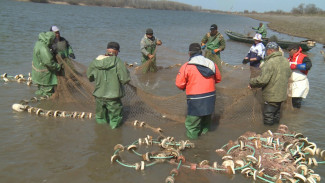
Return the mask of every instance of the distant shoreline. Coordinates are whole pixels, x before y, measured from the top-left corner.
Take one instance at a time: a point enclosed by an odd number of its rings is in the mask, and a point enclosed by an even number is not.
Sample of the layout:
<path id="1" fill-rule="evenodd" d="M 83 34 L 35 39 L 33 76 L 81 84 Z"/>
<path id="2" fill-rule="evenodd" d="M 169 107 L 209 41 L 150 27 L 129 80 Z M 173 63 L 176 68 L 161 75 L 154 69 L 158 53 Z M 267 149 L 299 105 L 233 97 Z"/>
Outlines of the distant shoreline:
<path id="1" fill-rule="evenodd" d="M 315 40 L 317 42 L 325 45 L 325 20 L 324 22 L 325 17 L 321 15 L 317 16 L 318 15 L 287 15 L 259 13 L 239 13 L 212 11 L 203 9 L 199 11 L 201 12 L 212 13 L 229 14 L 248 17 L 258 20 L 268 22 L 268 28 L 278 32 L 298 37 Z M 44 3 L 58 4 L 71 5 L 67 2 L 61 2 L 48 0 Z M 87 4 L 80 3 L 76 3 L 72 5 L 88 6 Z M 33 2 L 33 0 L 16 0 L 18 1 L 29 2 Z M 131 8 L 129 7 L 120 7 L 123 8 Z M 256 26 L 255 24 L 251 26 Z"/>
<path id="2" fill-rule="evenodd" d="M 294 36 L 313 40 L 321 44 L 325 44 L 325 16 L 311 16 L 303 15 L 305 16 L 289 15 L 283 15 L 269 14 L 259 13 L 257 14 L 240 14 L 240 16 L 244 16 L 252 18 L 258 20 L 268 22 L 268 28 L 278 32 L 283 33 Z"/>

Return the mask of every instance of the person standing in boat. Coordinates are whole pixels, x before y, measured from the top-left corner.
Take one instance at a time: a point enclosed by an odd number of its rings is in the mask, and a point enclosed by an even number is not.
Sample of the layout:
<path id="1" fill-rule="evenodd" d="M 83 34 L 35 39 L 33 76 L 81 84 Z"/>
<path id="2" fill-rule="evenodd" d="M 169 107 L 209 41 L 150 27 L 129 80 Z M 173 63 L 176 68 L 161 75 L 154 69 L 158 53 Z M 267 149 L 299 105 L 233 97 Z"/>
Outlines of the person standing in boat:
<path id="1" fill-rule="evenodd" d="M 142 55 L 141 63 L 144 64 L 146 63 L 147 65 L 143 67 L 143 73 L 151 72 L 155 72 L 157 71 L 156 60 L 156 46 L 160 46 L 162 44 L 161 40 L 160 40 L 154 36 L 153 35 L 153 29 L 149 28 L 147 30 L 146 28 L 146 33 L 142 39 L 141 38 L 140 47 Z"/>
<path id="2" fill-rule="evenodd" d="M 261 74 L 255 78 L 251 78 L 249 84 L 249 88 L 262 88 L 262 94 L 264 102 L 263 115 L 263 121 L 265 125 L 272 125 L 275 123 L 279 123 L 280 117 L 280 110 L 282 102 L 287 99 L 287 95 L 288 81 L 290 77 L 292 72 L 286 58 L 282 56 L 281 52 L 279 52 L 279 46 L 274 42 L 269 42 L 266 46 L 266 51 L 267 55 L 265 58 L 265 62 L 261 70 Z"/>
<path id="3" fill-rule="evenodd" d="M 255 33 L 258 33 L 262 35 L 262 38 L 266 38 L 267 34 L 267 30 L 264 24 L 261 22 L 259 25 L 259 27 L 253 27 L 251 28 L 257 32 Z"/>
<path id="4" fill-rule="evenodd" d="M 261 62 L 264 58 L 265 54 L 265 47 L 262 42 L 262 36 L 261 34 L 257 34 L 252 38 L 254 39 L 254 43 L 251 47 L 248 53 L 244 59 L 242 63 L 245 64 L 250 63 L 251 69 L 251 77 L 255 77 L 257 75 L 253 74 L 258 72 L 254 72 L 258 70 L 259 70 L 259 65 L 260 67 Z"/>
<path id="5" fill-rule="evenodd" d="M 288 59 L 290 64 L 290 68 L 291 68 L 293 72 L 292 73 L 289 84 L 288 96 L 293 98 L 292 99 L 292 106 L 295 108 L 301 108 L 302 99 L 307 97 L 309 90 L 309 82 L 307 76 L 308 72 L 311 68 L 312 67 L 312 63 L 310 59 L 306 55 L 302 53 L 302 51 L 301 47 L 297 44 L 293 44 L 288 47 L 289 54 L 289 58 Z"/>
<path id="6" fill-rule="evenodd" d="M 53 44 L 52 45 L 52 52 L 55 54 L 60 54 L 61 58 L 64 59 L 69 57 L 73 59 L 75 59 L 75 56 L 72 48 L 69 43 L 65 38 L 60 36 L 60 31 L 58 27 L 56 26 L 52 26 L 50 30 L 51 31 L 55 33 L 56 37 Z"/>
<path id="7" fill-rule="evenodd" d="M 204 51 L 205 47 L 207 49 L 205 52 L 205 57 L 211 60 L 215 63 L 216 63 L 221 73 L 222 71 L 221 60 L 220 55 L 221 51 L 223 51 L 224 50 L 226 46 L 224 38 L 218 31 L 218 27 L 216 24 L 212 24 L 210 27 L 210 32 L 206 34 L 205 35 L 201 41 L 201 47 Z"/>
<path id="8" fill-rule="evenodd" d="M 216 97 L 216 89 L 215 84 L 221 82 L 221 75 L 217 65 L 212 61 L 202 56 L 202 52 L 201 47 L 199 43 L 192 43 L 189 47 L 189 61 L 184 64 L 180 69 L 176 77 L 176 81 L 175 83 L 178 88 L 182 90 L 186 90 L 187 104 L 187 114 L 185 122 L 186 132 L 187 137 L 191 139 L 197 139 L 200 134 L 204 134 L 208 132 L 210 127 L 212 113 L 214 112 Z"/>

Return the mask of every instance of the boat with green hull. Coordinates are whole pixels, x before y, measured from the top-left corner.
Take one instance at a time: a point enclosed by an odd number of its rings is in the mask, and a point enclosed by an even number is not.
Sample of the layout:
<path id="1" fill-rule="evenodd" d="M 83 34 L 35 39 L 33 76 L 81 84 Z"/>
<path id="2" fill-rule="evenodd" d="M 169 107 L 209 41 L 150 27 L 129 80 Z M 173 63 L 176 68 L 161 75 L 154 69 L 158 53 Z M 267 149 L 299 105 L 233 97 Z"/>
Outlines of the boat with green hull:
<path id="1" fill-rule="evenodd" d="M 283 49 L 287 49 L 289 45 L 294 44 L 299 44 L 303 51 L 308 51 L 314 47 L 315 47 L 316 42 L 312 40 L 305 40 L 298 42 L 287 41 L 283 41 L 277 40 L 279 41 L 276 41 L 281 48 Z M 243 34 L 238 33 L 227 30 L 225 32 L 230 39 L 235 41 L 247 43 L 252 44 L 254 43 L 253 37 L 243 35 Z M 262 41 L 265 46 L 268 42 L 270 38 L 263 38 Z"/>

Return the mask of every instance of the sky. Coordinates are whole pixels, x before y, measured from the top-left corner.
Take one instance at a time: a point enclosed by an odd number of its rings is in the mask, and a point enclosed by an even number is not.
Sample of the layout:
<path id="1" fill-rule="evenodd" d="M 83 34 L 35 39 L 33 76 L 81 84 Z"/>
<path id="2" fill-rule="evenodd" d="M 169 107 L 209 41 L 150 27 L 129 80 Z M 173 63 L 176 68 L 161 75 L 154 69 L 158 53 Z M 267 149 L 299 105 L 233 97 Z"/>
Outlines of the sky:
<path id="1" fill-rule="evenodd" d="M 319 8 L 325 11 L 325 0 L 172 0 L 172 1 L 184 3 L 189 4 L 195 6 L 200 6 L 204 9 L 208 9 L 226 11 L 236 11 L 243 12 L 244 10 L 260 12 L 271 11 L 281 10 L 284 11 L 289 12 L 294 8 L 303 3 L 306 5 L 310 4 L 314 4 Z"/>

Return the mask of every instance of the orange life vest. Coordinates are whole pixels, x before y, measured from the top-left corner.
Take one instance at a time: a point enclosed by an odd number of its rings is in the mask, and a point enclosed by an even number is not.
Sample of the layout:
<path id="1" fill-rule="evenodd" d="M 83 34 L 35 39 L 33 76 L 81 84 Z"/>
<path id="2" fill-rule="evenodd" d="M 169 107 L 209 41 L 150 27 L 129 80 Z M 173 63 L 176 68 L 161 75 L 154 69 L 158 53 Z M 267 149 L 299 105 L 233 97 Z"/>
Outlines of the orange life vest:
<path id="1" fill-rule="evenodd" d="M 292 64 L 298 65 L 303 63 L 303 59 L 308 56 L 302 53 L 302 49 L 299 47 L 298 53 L 297 51 L 293 56 L 289 57 L 290 66 Z M 308 74 L 308 70 L 305 71 L 301 70 L 299 70 L 303 73 L 307 75 Z"/>

